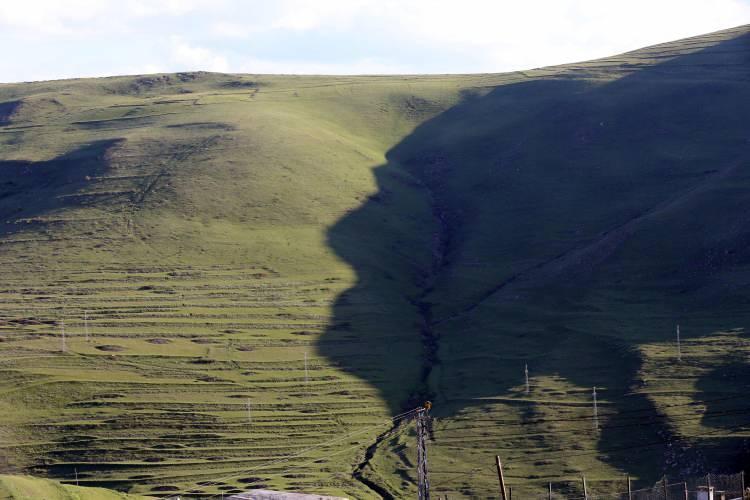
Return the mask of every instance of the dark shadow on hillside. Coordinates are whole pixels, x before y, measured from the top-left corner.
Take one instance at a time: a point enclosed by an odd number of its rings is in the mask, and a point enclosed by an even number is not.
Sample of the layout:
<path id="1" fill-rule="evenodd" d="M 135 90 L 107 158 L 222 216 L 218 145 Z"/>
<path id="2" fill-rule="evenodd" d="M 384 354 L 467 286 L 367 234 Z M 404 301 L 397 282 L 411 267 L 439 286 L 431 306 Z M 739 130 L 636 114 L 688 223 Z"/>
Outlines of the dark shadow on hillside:
<path id="1" fill-rule="evenodd" d="M 329 245 L 358 272 L 359 282 L 337 299 L 333 322 L 319 344 L 319 352 L 379 390 L 395 415 L 427 396 L 449 401 L 434 411 L 448 417 L 482 397 L 504 395 L 518 383 L 519 367 L 481 361 L 460 371 L 440 359 L 441 348 L 495 361 L 537 353 L 553 353 L 535 367 L 537 376 L 557 375 L 581 387 L 600 386 L 612 406 L 599 439 L 599 454 L 616 467 L 647 478 L 704 465 L 696 451 L 669 458 L 665 444 L 676 437 L 646 396 L 637 344 L 650 340 L 645 332 L 638 340 L 618 337 L 615 326 L 605 334 L 572 328 L 590 319 L 598 325 L 617 325 L 628 320 L 618 312 L 619 304 L 586 304 L 593 289 L 611 289 L 653 301 L 654 339 L 693 302 L 710 278 L 721 278 L 731 265 L 688 265 L 719 247 L 733 250 L 732 268 L 750 263 L 750 248 L 736 244 L 750 233 L 750 222 L 737 220 L 727 204 L 700 216 L 723 238 L 719 245 L 709 234 L 684 234 L 676 222 L 692 223 L 705 198 L 728 179 L 742 181 L 747 169 L 747 118 L 750 112 L 750 35 L 745 35 L 641 69 L 603 85 L 569 74 L 497 87 L 485 95 L 467 94 L 463 102 L 420 126 L 387 154 L 388 163 L 375 170 L 379 193 L 336 223 L 328 232 Z M 628 242 L 675 237 L 684 247 L 643 253 L 637 259 L 624 251 Z M 465 387 L 465 398 L 446 398 L 430 375 L 437 369 L 451 371 L 451 385 Z M 395 295 L 412 304 L 411 315 L 397 319 L 385 307 Z M 429 221 L 429 230 L 413 233 L 404 230 L 404 222 Z M 382 350 L 380 331 L 401 335 Z M 749 201 L 743 192 L 735 192 L 735 207 Z M 413 379 L 401 367 L 421 364 Z M 421 360 L 413 359 L 414 345 L 420 345 Z M 399 213 L 405 205 L 420 212 Z M 481 272 L 465 271 L 471 266 L 483 266 Z M 673 300 L 674 290 L 689 291 Z M 489 320 L 501 316 L 501 328 Z M 406 195 L 418 201 L 401 204 Z M 413 253 L 418 238 L 422 251 Z M 632 71 L 630 62 L 619 69 Z"/>
<path id="2" fill-rule="evenodd" d="M 702 425 L 710 429 L 704 441 L 704 452 L 709 462 L 715 464 L 711 472 L 720 473 L 735 473 L 741 470 L 747 471 L 750 467 L 750 439 L 743 437 L 730 437 L 734 433 L 747 430 L 750 426 L 747 416 L 750 409 L 747 396 L 750 392 L 750 366 L 746 357 L 739 352 L 732 352 L 727 358 L 702 375 L 696 384 L 698 392 L 698 400 L 706 409 L 693 417 L 699 418 Z M 718 439 L 710 435 L 719 435 Z"/>
<path id="3" fill-rule="evenodd" d="M 107 152 L 121 140 L 103 140 L 94 142 L 52 160 L 39 162 L 21 161 L 0 161 L 0 238 L 28 228 L 32 228 L 39 225 L 35 220 L 58 210 L 89 203 L 90 198 L 79 192 L 88 185 L 93 178 L 104 175 L 108 169 Z"/>

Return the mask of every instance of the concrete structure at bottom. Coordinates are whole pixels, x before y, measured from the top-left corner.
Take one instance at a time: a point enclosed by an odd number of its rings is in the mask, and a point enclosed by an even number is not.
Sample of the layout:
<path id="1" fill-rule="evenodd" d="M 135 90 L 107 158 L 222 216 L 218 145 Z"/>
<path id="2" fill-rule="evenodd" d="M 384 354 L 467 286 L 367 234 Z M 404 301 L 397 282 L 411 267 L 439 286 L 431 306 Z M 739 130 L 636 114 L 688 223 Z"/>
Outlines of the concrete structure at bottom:
<path id="1" fill-rule="evenodd" d="M 230 500 L 348 500 L 347 498 L 343 497 L 322 496 L 322 495 L 299 493 L 284 492 L 260 489 L 256 489 L 246 492 L 237 494 L 227 497 Z"/>

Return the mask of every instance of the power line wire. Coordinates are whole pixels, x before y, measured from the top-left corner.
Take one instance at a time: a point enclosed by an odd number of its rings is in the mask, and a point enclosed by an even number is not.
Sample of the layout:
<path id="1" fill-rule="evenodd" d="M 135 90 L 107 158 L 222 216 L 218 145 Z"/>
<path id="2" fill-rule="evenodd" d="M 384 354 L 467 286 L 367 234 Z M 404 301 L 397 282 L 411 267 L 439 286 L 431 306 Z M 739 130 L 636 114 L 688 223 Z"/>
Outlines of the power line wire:
<path id="1" fill-rule="evenodd" d="M 747 415 L 750 411 L 750 407 L 745 407 L 736 409 L 713 412 L 707 412 L 699 415 L 687 416 L 690 414 L 681 414 L 676 416 L 684 416 L 687 418 L 668 418 L 673 422 L 683 422 L 703 419 L 737 415 Z M 569 429 L 565 430 L 511 434 L 498 435 L 497 437 L 502 439 L 532 436 L 557 435 L 569 433 L 580 433 L 584 429 Z M 646 424 L 655 422 L 661 418 L 652 417 L 650 418 L 644 418 L 638 421 L 622 425 L 604 426 L 602 430 L 607 431 L 617 429 L 640 426 Z M 486 438 L 486 436 L 481 437 Z"/>
<path id="2" fill-rule="evenodd" d="M 358 444 L 340 451 L 312 459 L 310 461 L 288 467 L 282 471 L 274 473 L 264 473 L 263 476 L 268 477 L 272 477 L 285 474 L 293 470 L 315 463 L 320 460 L 342 454 L 360 447 L 360 445 Z M 399 436 L 405 432 L 408 428 L 404 427 L 390 435 L 391 437 L 395 437 Z M 205 500 L 209 500 L 222 494 L 216 494 L 203 499 Z"/>
<path id="3" fill-rule="evenodd" d="M 735 395 L 707 400 L 693 401 L 686 403 L 679 403 L 662 405 L 659 407 L 644 408 L 603 413 L 599 412 L 599 417 L 607 417 L 624 415 L 645 412 L 653 412 L 661 409 L 672 408 L 687 406 L 694 406 L 735 399 L 746 398 L 746 394 L 733 394 Z M 505 426 L 522 426 L 546 423 L 573 422 L 581 420 L 591 420 L 591 415 L 583 415 L 565 418 L 540 418 L 532 421 L 520 422 L 516 420 L 469 419 L 461 419 L 468 420 L 472 422 L 488 422 Z M 453 420 L 454 425 L 442 427 L 440 430 L 454 429 L 459 420 Z M 581 408 L 585 408 L 582 404 Z"/>
<path id="4" fill-rule="evenodd" d="M 294 455 L 277 459 L 265 464 L 241 471 L 234 472 L 230 475 L 225 476 L 213 481 L 218 482 L 238 476 L 254 472 L 269 467 L 269 466 L 287 462 L 295 458 L 298 458 L 309 452 L 352 437 L 367 432 L 383 425 L 382 423 L 336 438 L 307 448 Z M 388 422 L 396 422 L 410 417 L 418 411 L 418 407 L 391 418 Z M 359 444 L 354 447 L 361 447 Z"/>

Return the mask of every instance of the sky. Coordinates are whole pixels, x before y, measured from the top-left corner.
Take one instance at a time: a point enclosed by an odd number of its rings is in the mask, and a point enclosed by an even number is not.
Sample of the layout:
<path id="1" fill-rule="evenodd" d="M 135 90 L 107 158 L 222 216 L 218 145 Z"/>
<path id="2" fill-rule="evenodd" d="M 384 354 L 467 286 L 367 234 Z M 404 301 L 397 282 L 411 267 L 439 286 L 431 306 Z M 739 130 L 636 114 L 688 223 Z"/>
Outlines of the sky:
<path id="1" fill-rule="evenodd" d="M 750 23 L 750 0 L 284 0 L 0 0 L 0 83 L 67 78 L 200 70 L 236 73 L 333 74 L 478 73 L 513 71 L 607 56 L 653 44 Z"/>

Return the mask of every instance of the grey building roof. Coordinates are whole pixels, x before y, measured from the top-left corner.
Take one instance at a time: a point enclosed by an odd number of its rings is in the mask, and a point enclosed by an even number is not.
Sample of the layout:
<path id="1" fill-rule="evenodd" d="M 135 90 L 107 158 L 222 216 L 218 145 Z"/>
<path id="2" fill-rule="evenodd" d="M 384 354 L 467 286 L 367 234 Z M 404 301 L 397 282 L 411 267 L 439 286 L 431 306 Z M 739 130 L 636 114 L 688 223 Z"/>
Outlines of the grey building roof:
<path id="1" fill-rule="evenodd" d="M 341 497 L 324 496 L 315 494 L 294 493 L 268 490 L 259 489 L 255 489 L 247 492 L 232 495 L 228 497 L 228 500 L 348 500 L 347 498 Z"/>

